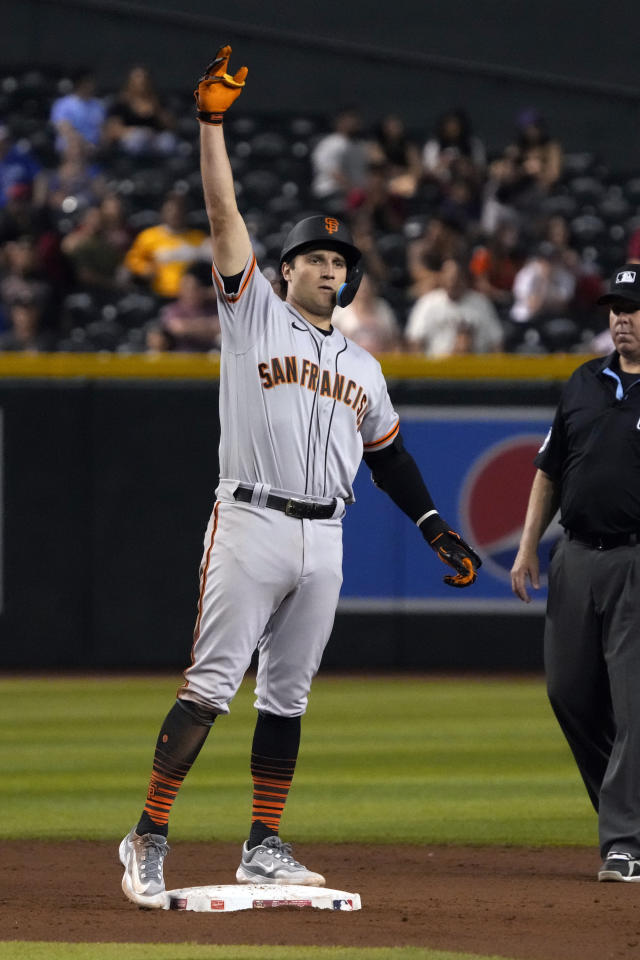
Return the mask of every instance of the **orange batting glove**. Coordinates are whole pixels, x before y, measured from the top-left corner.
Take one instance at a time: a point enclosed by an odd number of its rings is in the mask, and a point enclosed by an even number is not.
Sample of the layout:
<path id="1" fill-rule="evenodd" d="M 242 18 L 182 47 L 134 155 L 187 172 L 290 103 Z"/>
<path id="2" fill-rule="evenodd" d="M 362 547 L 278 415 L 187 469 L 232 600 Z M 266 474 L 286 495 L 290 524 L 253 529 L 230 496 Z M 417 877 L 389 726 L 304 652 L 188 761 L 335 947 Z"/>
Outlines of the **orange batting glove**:
<path id="1" fill-rule="evenodd" d="M 443 562 L 453 568 L 456 574 L 455 576 L 448 575 L 443 578 L 445 584 L 458 588 L 463 588 L 471 585 L 477 580 L 477 570 L 482 566 L 482 560 L 478 555 L 462 538 L 459 534 L 449 528 L 447 523 L 439 515 L 435 513 L 422 523 L 420 529 L 428 543 Z"/>
<path id="2" fill-rule="evenodd" d="M 222 123 L 224 113 L 241 94 L 249 68 L 242 66 L 233 77 L 227 72 L 228 62 L 232 49 L 230 45 L 225 45 L 219 49 L 214 60 L 207 66 L 203 75 L 198 82 L 194 95 L 197 107 L 197 117 L 202 122 L 217 125 Z"/>

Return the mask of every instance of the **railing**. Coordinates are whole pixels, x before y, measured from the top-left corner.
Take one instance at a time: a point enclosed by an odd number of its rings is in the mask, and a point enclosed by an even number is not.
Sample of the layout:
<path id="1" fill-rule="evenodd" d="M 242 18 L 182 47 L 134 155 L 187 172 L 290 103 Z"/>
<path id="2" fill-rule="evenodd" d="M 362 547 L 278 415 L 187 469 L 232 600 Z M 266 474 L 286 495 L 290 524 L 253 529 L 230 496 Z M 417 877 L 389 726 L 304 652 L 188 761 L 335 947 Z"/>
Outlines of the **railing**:
<path id="1" fill-rule="evenodd" d="M 93 354 L 81 353 L 0 353 L 0 379 L 8 378 L 165 379 L 209 380 L 219 377 L 220 361 L 218 354 L 150 354 L 128 355 L 104 353 Z M 412 354 L 378 354 L 385 377 L 396 380 L 446 380 L 565 381 L 575 369 L 589 357 L 576 354 L 525 355 L 515 354 L 482 354 L 435 358 Z"/>

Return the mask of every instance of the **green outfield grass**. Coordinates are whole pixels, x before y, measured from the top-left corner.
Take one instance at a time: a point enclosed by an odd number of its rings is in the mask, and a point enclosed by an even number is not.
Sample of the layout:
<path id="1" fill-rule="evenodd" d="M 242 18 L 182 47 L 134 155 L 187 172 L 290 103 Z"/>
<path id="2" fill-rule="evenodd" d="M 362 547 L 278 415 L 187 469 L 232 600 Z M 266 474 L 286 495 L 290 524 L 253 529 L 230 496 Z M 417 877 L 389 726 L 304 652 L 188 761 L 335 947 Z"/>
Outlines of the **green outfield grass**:
<path id="1" fill-rule="evenodd" d="M 281 832 L 300 841 L 362 841 L 423 843 L 594 844 L 597 824 L 572 760 L 550 710 L 541 679 L 348 678 L 318 677 L 303 725 L 301 756 Z M 144 799 L 159 722 L 172 703 L 180 677 L 92 678 L 0 678 L 0 763 L 5 775 L 0 782 L 0 838 L 118 838 L 136 820 Z M 172 835 L 174 839 L 241 841 L 246 836 L 250 805 L 249 753 L 254 721 L 252 681 L 247 679 L 234 702 L 231 716 L 219 719 L 173 808 Z"/>
<path id="2" fill-rule="evenodd" d="M 342 947 L 281 947 L 209 946 L 182 944 L 124 944 L 120 943 L 96 944 L 6 942 L 0 944 L 0 960 L 120 960 L 124 957 L 128 960 L 500 960 L 500 958 L 429 950 L 420 948 L 373 948 L 365 949 Z"/>

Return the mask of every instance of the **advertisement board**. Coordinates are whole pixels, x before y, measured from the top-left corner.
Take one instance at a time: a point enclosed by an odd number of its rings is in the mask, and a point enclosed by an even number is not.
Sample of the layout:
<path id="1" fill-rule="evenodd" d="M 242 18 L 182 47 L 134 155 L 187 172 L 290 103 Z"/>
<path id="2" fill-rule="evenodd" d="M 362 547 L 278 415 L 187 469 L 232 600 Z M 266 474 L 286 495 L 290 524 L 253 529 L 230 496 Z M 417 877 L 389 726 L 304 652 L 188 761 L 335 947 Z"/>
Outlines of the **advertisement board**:
<path id="1" fill-rule="evenodd" d="M 348 509 L 344 525 L 344 578 L 340 609 L 344 611 L 409 611 L 457 609 L 461 612 L 530 612 L 543 608 L 546 598 L 546 569 L 549 550 L 562 531 L 556 518 L 546 532 L 539 550 L 542 583 L 540 591 L 530 591 L 533 601 L 526 605 L 512 595 L 509 575 L 517 550 L 535 468 L 532 462 L 552 423 L 553 408 L 465 407 L 410 407 L 399 409 L 403 440 L 418 464 L 441 515 L 478 551 L 484 562 L 477 581 L 471 588 L 456 591 L 441 581 L 448 570 L 437 560 L 411 522 L 373 483 L 365 463 L 360 466 L 354 489 L 357 502 Z"/>

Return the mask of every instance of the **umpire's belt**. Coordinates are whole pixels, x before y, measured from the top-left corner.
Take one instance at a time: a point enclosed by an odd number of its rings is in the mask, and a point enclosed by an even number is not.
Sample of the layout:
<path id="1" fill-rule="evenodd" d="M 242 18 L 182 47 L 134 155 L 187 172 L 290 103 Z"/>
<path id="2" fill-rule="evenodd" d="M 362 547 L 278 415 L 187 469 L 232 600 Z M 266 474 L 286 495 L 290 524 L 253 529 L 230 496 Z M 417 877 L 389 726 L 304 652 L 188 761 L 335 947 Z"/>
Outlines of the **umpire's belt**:
<path id="1" fill-rule="evenodd" d="M 634 546 L 640 544 L 640 533 L 636 532 L 632 533 L 615 534 L 611 534 L 599 536 L 593 535 L 585 535 L 568 530 L 566 532 L 568 539 L 577 541 L 597 550 L 606 550 L 622 546 Z"/>
<path id="2" fill-rule="evenodd" d="M 269 493 L 264 502 L 264 506 L 284 513 L 288 516 L 298 519 L 329 519 L 333 517 L 336 511 L 337 502 L 335 498 L 328 504 L 321 504 L 313 501 L 294 498 L 289 498 Z M 254 486 L 241 484 L 235 490 L 233 495 L 235 500 L 247 503 L 253 502 Z"/>

